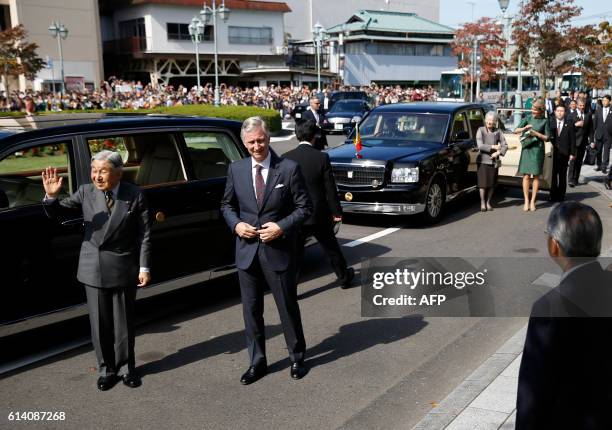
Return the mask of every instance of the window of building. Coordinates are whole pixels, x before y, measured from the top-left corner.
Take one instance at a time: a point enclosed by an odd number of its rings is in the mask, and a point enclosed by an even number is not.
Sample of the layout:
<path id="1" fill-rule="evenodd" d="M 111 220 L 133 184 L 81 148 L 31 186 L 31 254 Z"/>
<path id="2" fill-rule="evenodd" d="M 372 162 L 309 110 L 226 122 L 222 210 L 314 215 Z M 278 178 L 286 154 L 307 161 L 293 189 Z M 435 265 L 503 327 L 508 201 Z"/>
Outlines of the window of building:
<path id="1" fill-rule="evenodd" d="M 229 39 L 229 43 L 234 44 L 268 45 L 273 44 L 272 28 L 268 27 L 245 27 L 229 26 L 228 31 Z"/>
<path id="2" fill-rule="evenodd" d="M 149 133 L 145 134 L 138 134 L 118 136 L 100 137 L 88 139 L 91 156 L 105 149 L 117 151 L 121 154 L 124 164 L 122 179 L 140 186 L 158 185 L 185 181 L 186 177 L 184 169 L 177 147 L 174 136 L 166 133 Z"/>
<path id="3" fill-rule="evenodd" d="M 167 36 L 168 40 L 191 40 L 191 37 L 189 33 L 189 24 L 177 23 L 167 23 Z M 204 41 L 214 41 L 213 25 L 206 25 L 204 28 L 204 33 L 202 39 Z"/>
<path id="4" fill-rule="evenodd" d="M 183 133 L 196 178 L 200 180 L 226 176 L 228 167 L 231 162 L 242 158 L 240 153 L 231 137 L 223 133 L 217 132 L 190 132 L 188 133 Z"/>
<path id="5" fill-rule="evenodd" d="M 8 5 L 0 5 L 0 31 L 3 31 L 7 29 L 12 27 L 10 15 L 10 6 Z"/>
<path id="6" fill-rule="evenodd" d="M 59 142 L 58 143 L 35 146 L 18 151 L 0 160 L 0 209 L 9 208 L 41 203 L 45 195 L 41 172 L 48 167 L 56 168 L 59 176 L 63 178 L 62 183 L 62 188 L 58 197 L 62 198 L 67 196 L 70 191 L 72 181 L 67 143 Z"/>
<path id="7" fill-rule="evenodd" d="M 128 20 L 119 22 L 119 32 L 122 39 L 135 37 L 142 38 L 146 37 L 144 18 L 138 18 L 136 19 Z"/>

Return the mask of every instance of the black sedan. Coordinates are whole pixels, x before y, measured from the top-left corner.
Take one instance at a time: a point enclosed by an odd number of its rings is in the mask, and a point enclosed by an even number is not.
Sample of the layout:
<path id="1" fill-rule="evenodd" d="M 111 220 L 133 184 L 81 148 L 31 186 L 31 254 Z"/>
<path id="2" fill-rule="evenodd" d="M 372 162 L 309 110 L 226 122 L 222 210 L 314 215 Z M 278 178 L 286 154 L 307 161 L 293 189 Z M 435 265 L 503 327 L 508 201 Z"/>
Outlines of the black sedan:
<path id="1" fill-rule="evenodd" d="M 330 111 L 325 115 L 325 119 L 323 125 L 323 129 L 329 133 L 336 132 L 341 133 L 349 131 L 361 120 L 370 109 L 369 105 L 364 100 L 340 100 L 334 104 Z"/>
<path id="2" fill-rule="evenodd" d="M 362 120 L 359 127 L 363 148 L 358 154 L 350 136 L 345 144 L 328 151 L 344 212 L 352 213 L 389 214 L 411 214 L 422 213 L 426 221 L 433 223 L 440 219 L 446 202 L 468 191 L 476 189 L 476 162 L 477 149 L 475 138 L 477 129 L 484 124 L 485 107 L 479 104 L 453 103 L 409 103 L 385 105 L 375 108 Z"/>

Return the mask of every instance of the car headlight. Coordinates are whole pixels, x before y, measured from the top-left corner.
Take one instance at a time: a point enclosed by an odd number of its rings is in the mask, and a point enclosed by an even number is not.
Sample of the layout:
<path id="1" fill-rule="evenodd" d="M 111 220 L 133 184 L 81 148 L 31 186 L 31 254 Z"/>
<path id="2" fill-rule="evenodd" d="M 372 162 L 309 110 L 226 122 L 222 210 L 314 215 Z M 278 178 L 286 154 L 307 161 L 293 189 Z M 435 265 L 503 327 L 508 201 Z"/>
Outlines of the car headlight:
<path id="1" fill-rule="evenodd" d="M 354 116 L 351 121 L 352 122 L 356 123 L 361 121 L 362 117 L 360 116 Z"/>
<path id="2" fill-rule="evenodd" d="M 396 183 L 415 183 L 419 181 L 419 167 L 402 167 L 398 166 L 393 168 L 391 175 L 391 182 Z"/>

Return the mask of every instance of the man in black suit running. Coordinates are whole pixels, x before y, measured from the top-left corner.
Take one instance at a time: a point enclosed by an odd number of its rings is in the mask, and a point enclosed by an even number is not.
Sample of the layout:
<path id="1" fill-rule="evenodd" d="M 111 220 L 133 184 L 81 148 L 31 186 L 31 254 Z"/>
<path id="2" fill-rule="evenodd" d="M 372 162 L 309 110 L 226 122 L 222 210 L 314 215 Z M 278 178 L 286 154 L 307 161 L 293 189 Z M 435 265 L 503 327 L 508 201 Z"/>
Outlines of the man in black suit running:
<path id="1" fill-rule="evenodd" d="M 316 139 L 317 127 L 313 121 L 305 120 L 296 125 L 296 135 L 300 143 L 296 148 L 284 154 L 283 156 L 298 163 L 304 177 L 314 208 L 313 214 L 305 222 L 302 227 L 301 237 L 302 241 L 300 249 L 301 257 L 303 256 L 304 244 L 307 237 L 314 236 L 317 240 L 327 255 L 342 289 L 349 287 L 354 277 L 354 269 L 347 266 L 346 262 L 334 233 L 334 223 L 342 221 L 342 215 L 340 203 L 338 199 L 336 186 L 328 154 L 315 149 L 313 145 Z"/>

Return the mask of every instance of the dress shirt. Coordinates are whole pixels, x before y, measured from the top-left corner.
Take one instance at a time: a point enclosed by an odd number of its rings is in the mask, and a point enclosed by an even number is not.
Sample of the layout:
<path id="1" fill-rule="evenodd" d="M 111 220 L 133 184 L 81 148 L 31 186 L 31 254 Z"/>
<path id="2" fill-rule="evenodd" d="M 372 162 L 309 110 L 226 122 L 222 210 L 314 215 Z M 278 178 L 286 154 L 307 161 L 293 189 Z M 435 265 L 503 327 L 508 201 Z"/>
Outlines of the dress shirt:
<path id="1" fill-rule="evenodd" d="M 609 112 L 609 107 L 607 108 L 603 108 L 603 120 L 605 121 Z"/>
<path id="2" fill-rule="evenodd" d="M 316 111 L 311 108 L 309 108 L 313 114 L 315 118 L 317 124 L 318 126 L 319 120 L 319 115 Z"/>
<path id="3" fill-rule="evenodd" d="M 252 172 L 253 188 L 255 196 L 257 196 L 256 187 L 256 166 L 261 165 L 262 167 L 261 172 L 264 180 L 264 184 L 268 183 L 267 182 L 267 177 L 269 172 L 271 160 L 271 154 L 269 149 L 268 154 L 266 158 L 261 162 L 256 162 L 251 156 L 252 168 Z"/>
<path id="4" fill-rule="evenodd" d="M 563 127 L 564 121 L 562 120 L 557 120 L 557 135 L 559 136 L 561 133 Z"/>

